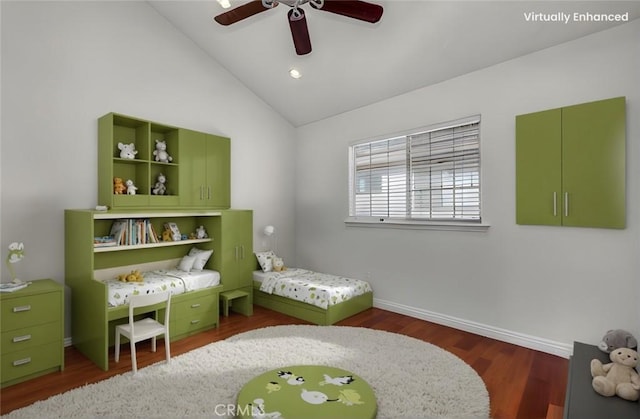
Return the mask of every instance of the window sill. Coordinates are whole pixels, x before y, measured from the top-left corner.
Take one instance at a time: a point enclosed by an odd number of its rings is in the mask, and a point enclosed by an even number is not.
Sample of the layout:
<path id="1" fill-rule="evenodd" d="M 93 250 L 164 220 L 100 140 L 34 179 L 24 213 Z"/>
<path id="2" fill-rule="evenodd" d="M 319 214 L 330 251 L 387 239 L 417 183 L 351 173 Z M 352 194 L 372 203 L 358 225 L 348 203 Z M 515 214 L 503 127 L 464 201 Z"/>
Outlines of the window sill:
<path id="1" fill-rule="evenodd" d="M 489 229 L 490 225 L 479 222 L 434 221 L 402 220 L 393 220 L 381 218 L 369 217 L 348 217 L 345 221 L 345 226 L 350 227 L 383 228 L 400 229 L 414 229 L 429 230 L 452 231 L 485 232 Z"/>

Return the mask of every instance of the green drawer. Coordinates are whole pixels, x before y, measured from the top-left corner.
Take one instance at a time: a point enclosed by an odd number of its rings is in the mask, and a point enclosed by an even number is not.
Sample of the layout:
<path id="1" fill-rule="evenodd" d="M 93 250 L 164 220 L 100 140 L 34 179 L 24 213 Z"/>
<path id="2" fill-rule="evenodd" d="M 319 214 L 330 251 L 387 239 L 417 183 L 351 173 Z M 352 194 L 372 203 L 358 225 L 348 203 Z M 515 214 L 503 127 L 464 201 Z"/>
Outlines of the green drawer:
<path id="1" fill-rule="evenodd" d="M 45 293 L 43 294 L 33 295 L 17 298 L 13 298 L 2 301 L 1 308 L 1 330 L 4 332 L 11 330 L 19 329 L 48 322 L 52 320 L 59 320 L 62 312 L 60 294 L 58 293 Z"/>
<path id="2" fill-rule="evenodd" d="M 17 351 L 43 345 L 52 342 L 61 340 L 61 326 L 59 322 L 54 322 L 41 325 L 33 326 L 21 329 L 18 329 L 2 333 L 0 340 L 0 352 L 3 357 L 7 354 Z"/>
<path id="3" fill-rule="evenodd" d="M 62 341 L 52 343 L 23 350 L 14 352 L 9 354 L 3 354 L 0 364 L 1 367 L 0 380 L 3 383 L 60 366 L 62 366 L 61 353 L 62 355 Z"/>
<path id="4" fill-rule="evenodd" d="M 195 332 L 203 329 L 210 328 L 217 325 L 219 315 L 217 309 L 213 311 L 193 313 L 191 316 L 178 318 L 170 323 L 170 334 L 172 338 Z"/>
<path id="5" fill-rule="evenodd" d="M 210 311 L 218 310 L 218 298 L 217 294 L 209 294 L 183 301 L 177 302 L 171 306 L 171 312 L 170 316 L 172 320 L 200 315 L 202 313 Z"/>

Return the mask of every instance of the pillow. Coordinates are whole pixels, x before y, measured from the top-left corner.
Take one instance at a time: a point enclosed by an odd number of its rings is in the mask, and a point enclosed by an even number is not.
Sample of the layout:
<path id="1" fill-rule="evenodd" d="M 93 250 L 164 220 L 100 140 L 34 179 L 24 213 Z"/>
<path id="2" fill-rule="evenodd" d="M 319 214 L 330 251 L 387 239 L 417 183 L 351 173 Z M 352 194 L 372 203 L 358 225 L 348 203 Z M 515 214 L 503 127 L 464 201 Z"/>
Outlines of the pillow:
<path id="1" fill-rule="evenodd" d="M 194 247 L 189 251 L 188 256 L 193 256 L 196 258 L 192 268 L 195 271 L 202 271 L 213 252 L 213 250 L 203 250 Z"/>
<path id="2" fill-rule="evenodd" d="M 272 271 L 273 267 L 273 260 L 276 256 L 273 251 L 269 250 L 270 251 L 258 252 L 255 253 L 257 259 L 261 267 L 263 272 L 268 272 Z"/>
<path id="3" fill-rule="evenodd" d="M 177 265 L 177 269 L 186 272 L 190 272 L 195 262 L 196 258 L 195 256 L 191 256 L 187 255 L 182 258 L 178 266 Z"/>

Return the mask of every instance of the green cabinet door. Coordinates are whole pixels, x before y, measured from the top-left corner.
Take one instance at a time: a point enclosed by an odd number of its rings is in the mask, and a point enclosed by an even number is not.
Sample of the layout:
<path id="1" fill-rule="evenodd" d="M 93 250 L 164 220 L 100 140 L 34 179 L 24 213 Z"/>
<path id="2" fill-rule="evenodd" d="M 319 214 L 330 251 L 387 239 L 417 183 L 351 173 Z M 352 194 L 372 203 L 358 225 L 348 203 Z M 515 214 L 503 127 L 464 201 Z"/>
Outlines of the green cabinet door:
<path id="1" fill-rule="evenodd" d="M 521 224 L 546 225 L 561 225 L 562 221 L 560 211 L 562 187 L 561 176 L 562 171 L 561 146 L 561 109 L 555 109 L 535 113 L 516 116 L 516 223 Z"/>
<path id="2" fill-rule="evenodd" d="M 205 137 L 207 161 L 206 173 L 207 195 L 207 206 L 215 208 L 230 208 L 230 139 L 206 133 Z"/>
<path id="3" fill-rule="evenodd" d="M 205 150 L 205 134 L 187 129 L 180 129 L 179 136 L 179 146 L 180 154 L 187 163 L 182 166 L 180 172 L 180 202 L 181 206 L 192 207 L 198 207 L 205 206 L 204 193 L 206 173 L 207 158 Z"/>
<path id="4" fill-rule="evenodd" d="M 181 166 L 180 185 L 180 205 L 190 207 L 223 208 L 230 208 L 230 139 L 185 129 L 181 129 L 179 134 L 180 140 L 180 154 L 186 163 Z"/>
<path id="5" fill-rule="evenodd" d="M 567 107 L 562 109 L 563 200 L 564 214 L 563 224 L 569 226 L 625 228 L 625 212 L 626 203 L 625 194 L 625 97 L 616 98 Z"/>
<path id="6" fill-rule="evenodd" d="M 253 253 L 253 212 L 249 210 L 229 210 L 223 211 L 213 235 L 216 236 L 214 256 L 214 268 L 221 273 L 221 280 L 225 291 L 251 286 L 252 276 L 252 271 L 255 265 L 255 259 Z"/>
<path id="7" fill-rule="evenodd" d="M 516 220 L 518 224 L 553 225 L 609 228 L 625 228 L 626 208 L 625 161 L 625 97 L 609 99 L 529 114 L 516 116 Z"/>

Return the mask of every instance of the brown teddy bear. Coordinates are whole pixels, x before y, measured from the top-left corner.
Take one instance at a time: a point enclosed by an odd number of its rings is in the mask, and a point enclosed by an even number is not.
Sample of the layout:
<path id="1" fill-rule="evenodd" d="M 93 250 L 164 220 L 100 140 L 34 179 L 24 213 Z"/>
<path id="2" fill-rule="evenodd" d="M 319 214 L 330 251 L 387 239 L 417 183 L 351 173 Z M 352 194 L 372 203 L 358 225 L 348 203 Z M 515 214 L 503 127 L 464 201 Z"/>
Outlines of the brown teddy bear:
<path id="1" fill-rule="evenodd" d="M 638 353 L 632 349 L 626 348 L 618 348 L 610 353 L 610 358 L 613 363 L 603 364 L 599 359 L 592 359 L 591 364 L 592 386 L 597 393 L 608 397 L 616 395 L 626 400 L 635 401 L 639 399 L 640 395 L 640 377 L 635 368 L 638 364 Z"/>
<path id="2" fill-rule="evenodd" d="M 114 177 L 114 194 L 123 194 L 126 190 L 127 189 L 124 183 L 123 184 L 123 179 L 118 177 Z"/>

